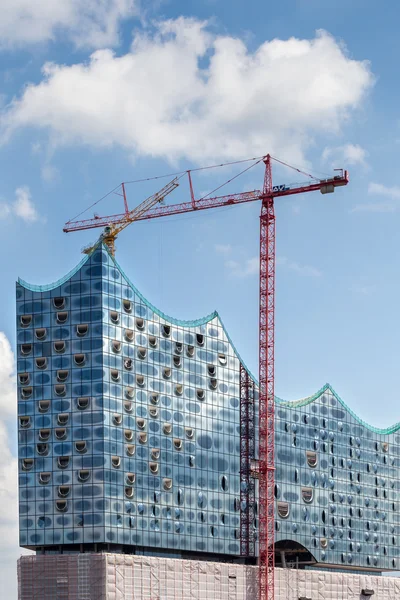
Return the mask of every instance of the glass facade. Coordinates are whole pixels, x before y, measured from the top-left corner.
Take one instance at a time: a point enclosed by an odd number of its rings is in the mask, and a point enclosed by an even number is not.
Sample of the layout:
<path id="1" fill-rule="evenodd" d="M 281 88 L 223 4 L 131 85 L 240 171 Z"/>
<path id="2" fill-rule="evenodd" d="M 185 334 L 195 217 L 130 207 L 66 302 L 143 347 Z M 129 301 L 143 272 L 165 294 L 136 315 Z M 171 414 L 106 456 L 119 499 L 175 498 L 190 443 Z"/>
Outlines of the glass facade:
<path id="1" fill-rule="evenodd" d="M 213 314 L 202 320 L 187 323 L 168 318 L 151 306 L 129 282 L 105 249 L 100 246 L 71 274 L 52 286 L 31 286 L 20 280 L 17 285 L 18 400 L 19 437 L 20 545 L 31 548 L 77 544 L 113 544 L 146 548 L 238 555 L 240 550 L 239 427 L 239 360 L 217 315 Z"/>
<path id="2" fill-rule="evenodd" d="M 17 323 L 20 545 L 34 549 L 109 544 L 124 551 L 181 553 L 191 552 L 240 558 L 240 518 L 245 509 L 240 487 L 240 359 L 217 313 L 190 323 L 167 317 L 150 304 L 136 289 L 104 247 L 98 246 L 73 272 L 51 286 L 32 286 L 20 280 L 17 284 Z M 397 427 L 382 431 L 368 426 L 355 416 L 328 385 L 311 398 L 291 403 L 276 400 L 276 516 L 275 529 L 276 543 L 287 541 L 303 546 L 319 564 L 381 570 L 398 568 L 400 434 Z"/>

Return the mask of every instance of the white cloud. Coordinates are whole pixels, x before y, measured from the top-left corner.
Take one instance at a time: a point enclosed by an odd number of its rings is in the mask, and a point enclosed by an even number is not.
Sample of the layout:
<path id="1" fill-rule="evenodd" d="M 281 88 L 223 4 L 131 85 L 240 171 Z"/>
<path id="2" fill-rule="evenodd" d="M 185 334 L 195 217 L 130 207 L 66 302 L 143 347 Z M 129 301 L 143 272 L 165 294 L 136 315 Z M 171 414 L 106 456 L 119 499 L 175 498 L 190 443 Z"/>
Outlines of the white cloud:
<path id="1" fill-rule="evenodd" d="M 328 162 L 333 166 L 346 168 L 347 166 L 356 165 L 366 166 L 366 158 L 368 154 L 360 145 L 348 143 L 344 145 L 335 147 L 326 147 L 323 152 L 322 157 L 323 161 Z"/>
<path id="2" fill-rule="evenodd" d="M 18 516 L 17 459 L 11 451 L 10 441 L 7 431 L 7 423 L 15 427 L 16 409 L 15 367 L 14 358 L 9 341 L 3 332 L 0 332 L 0 387 L 1 391 L 0 400 L 0 575 L 2 598 L 16 598 L 16 562 L 21 552 L 18 546 Z"/>
<path id="3" fill-rule="evenodd" d="M 42 179 L 48 183 L 52 182 L 56 180 L 59 174 L 59 173 L 58 169 L 50 164 L 46 164 L 42 167 L 41 171 L 41 175 Z"/>
<path id="4" fill-rule="evenodd" d="M 306 265 L 301 265 L 297 262 L 288 260 L 286 257 L 278 257 L 276 260 L 276 264 L 284 267 L 297 273 L 298 275 L 308 277 L 322 277 L 322 272 L 314 266 Z"/>
<path id="5" fill-rule="evenodd" d="M 70 66 L 52 63 L 44 64 L 42 82 L 25 87 L 22 95 L 2 110 L 0 118 L 1 135 L 4 143 L 18 128 L 32 127 L 47 130 L 53 146 L 85 144 L 98 148 L 124 147 L 130 154 L 162 157 L 172 162 L 185 158 L 195 162 L 216 159 L 232 159 L 264 154 L 268 151 L 300 165 L 305 162 L 305 154 L 316 136 L 339 133 L 341 126 L 361 104 L 374 81 L 367 62 L 351 59 L 341 43 L 324 31 L 319 31 L 313 39 L 267 40 L 252 52 L 243 41 L 228 35 L 212 35 L 207 28 L 207 23 L 182 17 L 178 19 L 158 23 L 155 34 L 137 34 L 129 52 L 119 57 L 109 50 L 97 50 L 87 62 Z"/>
<path id="6" fill-rule="evenodd" d="M 223 255 L 227 255 L 231 254 L 232 250 L 232 246 L 228 244 L 227 245 L 221 244 L 216 244 L 215 247 L 216 252 Z"/>
<path id="7" fill-rule="evenodd" d="M 16 199 L 11 208 L 15 215 L 25 221 L 31 223 L 39 220 L 39 216 L 33 203 L 29 187 L 24 186 L 16 189 L 15 193 Z"/>
<path id="8" fill-rule="evenodd" d="M 233 260 L 229 260 L 225 262 L 225 267 L 229 270 L 230 274 L 236 277 L 246 277 L 254 275 L 259 273 L 259 257 L 254 257 L 241 262 Z"/>
<path id="9" fill-rule="evenodd" d="M 69 39 L 78 47 L 86 47 L 97 48 L 113 45 L 118 42 L 119 25 L 122 19 L 128 18 L 136 14 L 136 0 L 2 0 L 1 5 L 0 34 L 0 49 L 22 46 L 59 39 L 60 35 Z"/>
<path id="10" fill-rule="evenodd" d="M 367 212 L 382 213 L 395 212 L 400 210 L 400 187 L 396 186 L 384 186 L 386 185 L 370 182 L 368 189 L 368 195 L 382 196 L 386 200 L 377 202 L 358 204 L 352 208 L 350 212 Z"/>

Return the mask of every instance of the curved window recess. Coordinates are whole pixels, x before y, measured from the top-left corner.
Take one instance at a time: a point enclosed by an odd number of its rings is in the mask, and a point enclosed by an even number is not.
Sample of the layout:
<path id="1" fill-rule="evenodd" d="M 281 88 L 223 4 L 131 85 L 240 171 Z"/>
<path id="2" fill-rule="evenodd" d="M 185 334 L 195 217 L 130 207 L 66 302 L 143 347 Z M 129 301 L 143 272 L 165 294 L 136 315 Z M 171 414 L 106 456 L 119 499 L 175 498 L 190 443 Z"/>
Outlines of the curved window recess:
<path id="1" fill-rule="evenodd" d="M 125 336 L 126 341 L 130 342 L 134 341 L 134 331 L 130 329 L 126 329 L 124 333 L 124 338 Z"/>
<path id="2" fill-rule="evenodd" d="M 30 416 L 20 416 L 19 419 L 20 427 L 25 429 L 26 428 L 30 428 L 31 424 L 31 420 Z"/>
<path id="3" fill-rule="evenodd" d="M 76 332 L 78 337 L 83 337 L 87 335 L 89 327 L 88 324 L 78 324 L 76 328 Z"/>
<path id="4" fill-rule="evenodd" d="M 204 512 L 200 512 L 198 515 L 199 520 L 201 523 L 205 523 L 206 521 L 206 516 Z"/>
<path id="5" fill-rule="evenodd" d="M 227 363 L 227 358 L 225 354 L 219 353 L 218 356 L 218 360 L 221 365 L 225 366 Z"/>
<path id="6" fill-rule="evenodd" d="M 26 459 L 22 459 L 22 469 L 25 471 L 29 471 L 33 468 L 34 464 L 34 460 L 31 458 L 24 458 Z"/>
<path id="7" fill-rule="evenodd" d="M 53 343 L 54 351 L 59 354 L 63 354 L 65 352 L 66 346 L 65 342 L 63 341 L 57 341 Z"/>
<path id="8" fill-rule="evenodd" d="M 194 346 L 188 344 L 186 352 L 188 357 L 193 357 L 195 353 L 195 349 Z"/>
<path id="9" fill-rule="evenodd" d="M 62 469 L 66 469 L 69 465 L 70 461 L 70 457 L 68 456 L 60 456 L 62 457 L 58 457 L 58 467 Z"/>
<path id="10" fill-rule="evenodd" d="M 42 341 L 42 340 L 46 339 L 46 337 L 47 333 L 46 328 L 39 328 L 35 330 L 35 335 L 37 339 Z"/>
<path id="11" fill-rule="evenodd" d="M 160 449 L 158 448 L 152 448 L 151 453 L 151 458 L 154 460 L 158 460 L 160 457 Z"/>
<path id="12" fill-rule="evenodd" d="M 142 418 L 137 418 L 136 421 L 137 427 L 142 430 L 144 430 L 146 426 L 146 421 Z"/>
<path id="13" fill-rule="evenodd" d="M 66 512 L 68 507 L 67 502 L 66 500 L 56 500 L 56 509 L 60 512 Z"/>
<path id="14" fill-rule="evenodd" d="M 180 451 L 182 449 L 183 443 L 179 438 L 174 438 L 173 442 L 174 446 L 175 449 Z"/>
<path id="15" fill-rule="evenodd" d="M 118 425 L 120 425 L 122 422 L 122 415 L 118 414 L 113 414 L 113 424 Z"/>
<path id="16" fill-rule="evenodd" d="M 313 492 L 312 488 L 308 488 L 304 487 L 302 489 L 302 497 L 304 502 L 307 503 L 311 503 L 313 500 Z"/>
<path id="17" fill-rule="evenodd" d="M 69 371 L 64 369 L 62 370 L 58 370 L 57 373 L 57 381 L 62 382 L 68 381 L 67 380 L 69 375 Z"/>
<path id="18" fill-rule="evenodd" d="M 45 485 L 49 483 L 51 479 L 51 473 L 49 472 L 43 472 L 39 474 L 39 483 Z"/>
<path id="19" fill-rule="evenodd" d="M 191 427 L 186 427 L 185 430 L 186 437 L 189 439 L 193 439 L 194 437 L 194 429 Z"/>
<path id="20" fill-rule="evenodd" d="M 178 396 L 182 396 L 183 392 L 183 385 L 181 384 L 179 384 L 175 386 L 175 394 Z"/>
<path id="21" fill-rule="evenodd" d="M 163 378 L 166 379 L 170 379 L 171 375 L 171 368 L 167 367 L 164 367 L 163 370 Z"/>
<path id="22" fill-rule="evenodd" d="M 289 505 L 287 502 L 278 502 L 277 504 L 277 508 L 279 517 L 284 518 L 288 518 L 290 512 Z"/>
<path id="23" fill-rule="evenodd" d="M 157 346 L 157 338 L 154 336 L 149 336 L 148 341 L 149 341 L 149 345 L 153 348 L 156 348 Z"/>
<path id="24" fill-rule="evenodd" d="M 50 429 L 41 429 L 39 432 L 39 439 L 43 441 L 47 441 L 50 439 L 51 431 Z"/>
<path id="25" fill-rule="evenodd" d="M 115 468 L 119 468 L 120 467 L 121 461 L 120 457 L 116 456 L 112 456 L 111 459 L 112 466 Z"/>
<path id="26" fill-rule="evenodd" d="M 45 413 L 49 410 L 50 406 L 50 401 L 48 400 L 40 400 L 38 404 L 38 409 L 40 413 Z"/>
<path id="27" fill-rule="evenodd" d="M 67 433 L 65 428 L 56 428 L 55 431 L 55 435 L 56 439 L 61 440 L 66 439 Z"/>
<path id="28" fill-rule="evenodd" d="M 174 356 L 173 358 L 173 362 L 175 367 L 180 368 L 182 365 L 182 361 L 180 356 Z"/>
<path id="29" fill-rule="evenodd" d="M 149 415 L 153 418 L 157 418 L 158 416 L 158 408 L 154 407 L 149 407 Z"/>
<path id="30" fill-rule="evenodd" d="M 135 452 L 135 445 L 129 444 L 126 447 L 126 454 L 129 456 L 134 456 Z"/>
<path id="31" fill-rule="evenodd" d="M 236 512 L 240 510 L 240 500 L 239 498 L 235 498 L 234 501 L 234 509 Z"/>
<path id="32" fill-rule="evenodd" d="M 170 478 L 164 478 L 163 481 L 163 486 L 164 490 L 168 491 L 172 489 L 172 479 Z"/>
<path id="33" fill-rule="evenodd" d="M 31 325 L 32 321 L 32 315 L 22 315 L 20 318 L 20 323 L 21 327 L 27 327 Z"/>
<path id="34" fill-rule="evenodd" d="M 70 493 L 70 486 L 59 486 L 58 489 L 58 496 L 62 498 L 68 497 Z"/>
<path id="35" fill-rule="evenodd" d="M 210 527 L 210 533 L 211 537 L 217 537 L 218 533 L 218 531 L 216 527 L 212 525 Z"/>
<path id="36" fill-rule="evenodd" d="M 195 467 L 195 456 L 191 455 L 189 455 L 189 467 Z"/>
<path id="37" fill-rule="evenodd" d="M 182 354 L 183 350 L 183 343 L 181 342 L 175 342 L 175 353 L 178 354 Z"/>
<path id="38" fill-rule="evenodd" d="M 320 544 L 322 548 L 327 548 L 328 542 L 326 538 L 321 538 L 320 540 Z"/>
<path id="39" fill-rule="evenodd" d="M 88 408 L 90 404 L 90 398 L 88 397 L 81 397 L 77 399 L 77 408 L 80 410 L 84 410 Z"/>
<path id="40" fill-rule="evenodd" d="M 228 491 L 228 480 L 226 476 L 224 474 L 221 478 L 221 488 L 224 492 Z"/>
<path id="41" fill-rule="evenodd" d="M 135 473 L 127 473 L 126 478 L 126 482 L 128 485 L 132 485 L 134 484 L 136 480 L 136 476 Z"/>
<path id="42" fill-rule="evenodd" d="M 110 311 L 110 319 L 113 324 L 118 324 L 120 320 L 120 317 L 118 312 L 116 311 Z"/>
<path id="43" fill-rule="evenodd" d="M 308 451 L 306 451 L 306 455 L 307 463 L 309 467 L 314 468 L 317 466 L 318 462 L 318 458 L 316 452 Z"/>
<path id="44" fill-rule="evenodd" d="M 221 524 L 225 525 L 226 523 L 226 518 L 225 514 L 221 514 L 220 516 L 220 520 Z"/>
<path id="45" fill-rule="evenodd" d="M 140 433 L 139 434 L 139 443 L 143 444 L 147 443 L 147 433 L 143 432 L 142 432 Z"/>
<path id="46" fill-rule="evenodd" d="M 133 431 L 131 430 L 124 430 L 124 436 L 127 441 L 132 441 L 133 439 Z"/>
<path id="47" fill-rule="evenodd" d="M 35 359 L 35 363 L 37 368 L 43 370 L 47 368 L 47 358 L 43 357 L 41 357 Z"/>
<path id="48" fill-rule="evenodd" d="M 57 315 L 56 319 L 58 324 L 63 324 L 67 322 L 68 318 L 68 312 L 66 311 L 61 311 L 63 312 L 58 312 Z"/>
<path id="49" fill-rule="evenodd" d="M 23 399 L 27 399 L 31 397 L 33 392 L 33 389 L 30 385 L 29 387 L 25 387 L 21 389 L 21 395 Z"/>
<path id="50" fill-rule="evenodd" d="M 161 327 L 161 330 L 163 337 L 170 337 L 171 333 L 171 329 L 170 325 L 163 324 Z"/>
<path id="51" fill-rule="evenodd" d="M 184 501 L 184 491 L 182 488 L 178 488 L 177 495 L 177 501 L 178 505 L 183 505 Z"/>
<path id="52" fill-rule="evenodd" d="M 216 390 L 218 385 L 218 383 L 217 379 L 213 378 L 211 378 L 209 382 L 209 385 L 212 390 Z"/>
<path id="53" fill-rule="evenodd" d="M 22 344 L 21 347 L 21 354 L 25 356 L 29 355 L 32 351 L 32 344 Z"/>
<path id="54" fill-rule="evenodd" d="M 214 365 L 207 365 L 207 371 L 209 376 L 214 377 L 216 374 L 216 366 Z"/>
<path id="55" fill-rule="evenodd" d="M 85 364 L 86 360 L 85 354 L 75 354 L 74 357 L 74 361 L 75 365 L 79 366 L 83 366 Z"/>
<path id="56" fill-rule="evenodd" d="M 86 469 L 83 469 L 78 471 L 78 480 L 81 482 L 87 482 L 90 478 L 90 471 Z"/>
<path id="57" fill-rule="evenodd" d="M 111 369 L 110 372 L 111 380 L 115 382 L 118 382 L 120 379 L 120 375 L 117 369 Z"/>
<path id="58" fill-rule="evenodd" d="M 125 496 L 130 499 L 134 497 L 134 489 L 131 487 L 125 487 Z"/>
<path id="59" fill-rule="evenodd" d="M 54 387 L 55 394 L 60 397 L 65 396 L 66 394 L 66 386 L 63 384 L 56 384 Z"/>
<path id="60" fill-rule="evenodd" d="M 38 443 L 37 446 L 37 453 L 42 456 L 46 456 L 48 453 L 49 449 L 48 444 L 44 443 Z"/>
<path id="61" fill-rule="evenodd" d="M 197 389 L 196 391 L 196 395 L 199 400 L 204 400 L 205 396 L 205 391 L 201 389 Z"/>
<path id="62" fill-rule="evenodd" d="M 159 469 L 159 467 L 158 463 L 154 462 L 150 462 L 149 464 L 149 468 L 150 470 L 153 474 L 157 474 Z"/>
<path id="63" fill-rule="evenodd" d="M 143 318 L 136 317 L 135 322 L 136 327 L 139 331 L 143 331 L 145 328 L 145 323 Z"/>
<path id="64" fill-rule="evenodd" d="M 165 423 L 163 426 L 163 430 L 164 434 L 168 435 L 169 434 L 172 432 L 172 424 L 170 423 Z"/>
<path id="65" fill-rule="evenodd" d="M 236 540 L 240 539 L 240 536 L 239 529 L 235 528 L 237 529 L 234 529 L 234 539 L 236 539 Z"/>
<path id="66" fill-rule="evenodd" d="M 136 376 L 136 384 L 140 387 L 144 387 L 145 383 L 145 380 L 144 375 L 139 374 L 137 375 Z"/>
<path id="67" fill-rule="evenodd" d="M 57 418 L 57 421 L 59 425 L 65 425 L 68 423 L 69 419 L 69 414 L 59 414 Z"/>
<path id="68" fill-rule="evenodd" d="M 151 393 L 150 396 L 150 402 L 154 405 L 158 405 L 159 403 L 159 394 L 157 393 Z"/>
<path id="69" fill-rule="evenodd" d="M 65 298 L 63 297 L 54 297 L 53 300 L 53 307 L 59 310 L 63 309 L 65 306 Z"/>
<path id="70" fill-rule="evenodd" d="M 382 445 L 382 451 L 386 453 L 386 451 L 387 453 L 389 449 L 389 445 L 388 442 L 383 442 Z"/>
<path id="71" fill-rule="evenodd" d="M 138 347 L 137 352 L 138 358 L 142 360 L 146 358 L 147 352 L 146 348 L 142 347 Z"/>
<path id="72" fill-rule="evenodd" d="M 115 353 L 119 353 L 121 352 L 121 348 L 122 346 L 121 342 L 117 340 L 113 340 L 111 344 L 112 350 Z"/>
<path id="73" fill-rule="evenodd" d="M 133 387 L 127 387 L 125 390 L 125 397 L 129 399 L 133 399 L 135 395 L 135 391 Z"/>
<path id="74" fill-rule="evenodd" d="M 29 373 L 22 373 L 18 375 L 19 381 L 20 384 L 25 385 L 29 384 L 30 382 L 30 377 Z"/>
<path id="75" fill-rule="evenodd" d="M 204 346 L 204 335 L 202 334 L 196 334 L 196 339 L 198 347 L 199 346 Z"/>
<path id="76" fill-rule="evenodd" d="M 87 452 L 87 450 L 86 441 L 79 441 L 75 442 L 75 448 L 77 452 L 82 454 Z"/>
<path id="77" fill-rule="evenodd" d="M 124 408 L 125 412 L 130 413 L 131 413 L 133 409 L 133 405 L 131 401 L 124 401 Z"/>
<path id="78" fill-rule="evenodd" d="M 132 312 L 132 302 L 126 299 L 123 299 L 122 303 L 125 312 L 130 313 Z"/>

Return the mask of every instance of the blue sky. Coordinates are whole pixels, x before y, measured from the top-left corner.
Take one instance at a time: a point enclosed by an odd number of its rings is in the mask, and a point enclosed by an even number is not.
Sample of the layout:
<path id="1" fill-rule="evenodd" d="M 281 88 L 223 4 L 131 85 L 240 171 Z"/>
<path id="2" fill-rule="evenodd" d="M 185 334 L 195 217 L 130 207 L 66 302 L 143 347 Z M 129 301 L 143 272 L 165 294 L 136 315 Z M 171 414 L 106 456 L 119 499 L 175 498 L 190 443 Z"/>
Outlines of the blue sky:
<path id="1" fill-rule="evenodd" d="M 7 340 L 14 346 L 14 282 L 18 276 L 35 284 L 55 281 L 79 262 L 81 246 L 95 240 L 99 231 L 64 234 L 62 224 L 121 182 L 269 153 L 321 177 L 340 166 L 350 170 L 351 184 L 332 195 L 310 194 L 277 200 L 276 395 L 288 400 L 310 395 L 328 381 L 362 419 L 384 427 L 400 419 L 397 399 L 398 335 L 400 188 L 397 165 L 400 131 L 398 103 L 399 7 L 393 2 L 382 7 L 371 1 L 282 0 L 278 3 L 209 0 L 201 2 L 155 2 L 145 7 L 127 0 L 63 0 L 59 2 L 6 0 L 0 25 L 0 218 L 3 250 L 0 256 L 2 309 L 0 319 L 3 388 L 8 390 L 0 401 L 4 452 L 14 453 L 12 361 Z M 256 375 L 258 370 L 258 280 L 257 273 L 259 204 L 131 225 L 118 239 L 117 259 L 130 278 L 151 302 L 170 315 L 191 320 L 217 309 L 242 357 Z M 198 197 L 237 173 L 234 167 L 195 175 L 195 186 Z M 127 187 L 131 207 L 162 186 L 165 180 Z M 253 170 L 226 190 L 242 191 L 262 187 L 262 170 Z M 299 181 L 299 175 L 274 165 L 275 184 Z M 12 504 L 14 481 L 11 471 L 2 475 L 5 482 L 4 505 Z M 95 208 L 99 214 L 121 210 L 120 198 L 113 197 Z M 4 536 L 15 541 L 14 513 L 10 512 Z M 183 184 L 167 202 L 188 200 L 188 189 Z"/>

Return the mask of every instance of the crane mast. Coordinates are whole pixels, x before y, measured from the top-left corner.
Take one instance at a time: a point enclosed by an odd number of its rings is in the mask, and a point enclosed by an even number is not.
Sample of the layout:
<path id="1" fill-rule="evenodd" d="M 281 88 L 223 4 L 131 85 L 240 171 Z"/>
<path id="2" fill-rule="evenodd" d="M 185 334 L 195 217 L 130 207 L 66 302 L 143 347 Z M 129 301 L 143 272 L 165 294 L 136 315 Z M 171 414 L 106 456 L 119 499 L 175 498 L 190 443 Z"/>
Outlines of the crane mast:
<path id="1" fill-rule="evenodd" d="M 177 187 L 178 183 L 176 179 L 132 211 L 128 210 L 124 186 L 123 191 L 125 207 L 125 213 L 105 217 L 67 222 L 64 228 L 65 232 L 89 229 L 103 226 L 110 227 L 111 241 L 108 245 L 114 254 L 114 242 L 116 235 L 132 222 L 151 219 L 261 200 L 260 229 L 259 313 L 259 446 L 258 467 L 254 469 L 255 444 L 241 439 L 241 454 L 240 471 L 241 483 L 247 492 L 240 492 L 245 505 L 241 515 L 241 539 L 241 552 L 244 556 L 255 555 L 255 543 L 252 518 L 255 514 L 254 506 L 255 496 L 254 478 L 259 480 L 259 534 L 258 538 L 259 552 L 259 600 L 274 600 L 274 474 L 275 468 L 274 445 L 275 430 L 274 409 L 274 345 L 275 323 L 275 221 L 274 198 L 315 191 L 319 191 L 323 194 L 335 192 L 335 188 L 347 185 L 349 180 L 348 172 L 341 170 L 339 174 L 331 178 L 313 181 L 307 184 L 284 185 L 274 186 L 272 179 L 271 157 L 268 153 L 263 159 L 265 167 L 263 189 L 194 200 L 191 176 L 188 170 L 189 181 L 192 198 L 190 202 L 165 206 L 156 206 L 163 198 Z M 240 391 L 241 405 L 240 409 L 241 427 L 241 437 L 255 434 L 251 424 L 254 420 L 255 404 L 254 384 L 241 364 Z M 103 238 L 107 244 L 107 238 L 105 234 Z"/>

